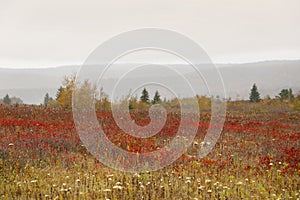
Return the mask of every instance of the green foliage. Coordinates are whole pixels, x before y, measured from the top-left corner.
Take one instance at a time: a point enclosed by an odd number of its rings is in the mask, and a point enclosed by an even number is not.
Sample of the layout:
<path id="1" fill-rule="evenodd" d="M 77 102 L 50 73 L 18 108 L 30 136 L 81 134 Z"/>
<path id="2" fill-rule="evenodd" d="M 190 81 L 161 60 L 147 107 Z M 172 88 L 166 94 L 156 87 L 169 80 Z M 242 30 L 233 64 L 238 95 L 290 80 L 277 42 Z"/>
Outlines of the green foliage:
<path id="1" fill-rule="evenodd" d="M 10 105 L 11 104 L 11 100 L 8 94 L 3 98 L 3 103 L 6 104 Z"/>
<path id="2" fill-rule="evenodd" d="M 57 92 L 56 96 L 56 100 L 58 100 L 60 98 L 64 88 L 61 86 L 60 87 Z"/>
<path id="3" fill-rule="evenodd" d="M 293 102 L 295 97 L 294 98 L 293 92 L 291 88 L 287 89 L 282 89 L 280 93 L 279 92 L 279 97 L 281 101 L 289 102 Z"/>
<path id="4" fill-rule="evenodd" d="M 251 90 L 250 97 L 249 96 L 250 102 L 259 102 L 261 101 L 260 94 L 258 91 L 258 89 L 256 85 L 257 84 L 254 84 Z"/>
<path id="5" fill-rule="evenodd" d="M 47 92 L 44 98 L 44 106 L 47 106 L 48 105 L 51 100 L 52 102 L 52 99 L 49 95 Z"/>
<path id="6" fill-rule="evenodd" d="M 146 89 L 145 87 L 142 92 L 142 94 L 140 98 L 140 100 L 141 102 L 149 104 L 150 102 L 149 98 L 149 94 L 147 90 Z"/>
<path id="7" fill-rule="evenodd" d="M 152 103 L 155 104 L 161 103 L 161 100 L 160 95 L 158 91 L 156 91 L 153 99 Z"/>

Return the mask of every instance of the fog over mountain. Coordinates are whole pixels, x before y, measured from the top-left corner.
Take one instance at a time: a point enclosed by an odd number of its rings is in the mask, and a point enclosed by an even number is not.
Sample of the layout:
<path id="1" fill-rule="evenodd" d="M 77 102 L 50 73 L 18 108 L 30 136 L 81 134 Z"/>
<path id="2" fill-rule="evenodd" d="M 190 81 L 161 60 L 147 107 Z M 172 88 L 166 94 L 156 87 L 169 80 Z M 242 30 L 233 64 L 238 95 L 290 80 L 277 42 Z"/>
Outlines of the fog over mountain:
<path id="1" fill-rule="evenodd" d="M 245 99 L 247 99 L 253 83 L 257 84 L 262 97 L 267 95 L 274 96 L 278 94 L 282 88 L 291 88 L 296 92 L 300 92 L 300 60 L 294 61 L 270 61 L 242 64 L 221 64 L 217 66 L 223 79 L 226 91 L 227 97 Z M 75 74 L 80 66 L 64 66 L 60 67 L 35 69 L 12 69 L 0 68 L 0 99 L 7 94 L 19 97 L 26 103 L 31 104 L 38 104 L 42 103 L 44 97 L 47 92 L 54 97 L 58 88 L 61 84 L 64 76 L 68 75 Z M 117 80 L 128 68 L 131 64 L 120 64 L 113 68 L 104 76 L 103 83 L 104 90 L 108 92 L 112 90 Z M 177 88 L 180 92 L 179 96 L 185 96 L 184 88 L 181 89 L 181 83 L 177 81 L 176 77 L 168 74 L 158 74 L 154 72 L 152 73 L 135 73 L 131 78 L 131 83 L 142 80 L 146 76 L 150 77 L 161 76 L 170 80 L 175 83 Z M 170 65 L 185 75 L 192 84 L 199 82 L 199 77 L 185 65 L 179 64 L 177 65 Z M 196 92 L 202 95 L 209 94 L 205 90 Z M 94 67 L 91 72 L 98 69 Z M 125 95 L 128 91 L 124 91 Z M 164 96 L 162 91 L 162 97 Z"/>

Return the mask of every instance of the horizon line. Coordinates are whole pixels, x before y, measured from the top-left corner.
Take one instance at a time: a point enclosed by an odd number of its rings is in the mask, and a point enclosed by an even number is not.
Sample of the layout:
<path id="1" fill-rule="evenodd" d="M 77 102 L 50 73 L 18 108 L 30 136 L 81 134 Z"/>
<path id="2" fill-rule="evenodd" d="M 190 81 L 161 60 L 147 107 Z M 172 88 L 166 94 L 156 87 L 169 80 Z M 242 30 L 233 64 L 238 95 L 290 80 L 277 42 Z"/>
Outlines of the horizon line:
<path id="1" fill-rule="evenodd" d="M 287 62 L 300 61 L 300 58 L 296 58 L 298 59 L 274 59 L 270 60 L 270 59 L 261 60 L 257 60 L 242 62 L 244 61 L 238 62 L 211 62 L 212 64 L 217 65 L 236 65 L 251 64 L 269 62 Z M 16 70 L 18 69 L 22 70 L 26 69 L 30 70 L 41 69 L 53 69 L 62 67 L 81 66 L 83 65 L 81 64 L 60 64 L 62 65 L 51 66 L 33 67 L 1 67 L 0 65 L 0 69 Z M 148 62 L 148 64 L 161 64 L 180 65 L 186 65 L 189 63 L 182 63 L 176 62 L 178 63 L 172 62 Z M 115 63 L 118 64 L 133 64 L 141 63 L 142 65 L 142 62 L 125 62 L 123 63 Z"/>

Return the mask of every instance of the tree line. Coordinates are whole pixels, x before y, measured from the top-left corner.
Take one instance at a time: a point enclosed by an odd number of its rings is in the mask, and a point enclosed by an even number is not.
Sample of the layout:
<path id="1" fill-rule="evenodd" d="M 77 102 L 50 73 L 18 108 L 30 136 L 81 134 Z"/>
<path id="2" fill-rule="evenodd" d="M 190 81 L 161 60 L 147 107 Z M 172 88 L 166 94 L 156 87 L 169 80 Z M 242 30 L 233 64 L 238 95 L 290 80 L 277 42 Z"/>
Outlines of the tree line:
<path id="1" fill-rule="evenodd" d="M 249 94 L 249 98 L 248 102 L 253 103 L 259 103 L 261 102 L 270 104 L 275 102 L 288 104 L 295 109 L 300 110 L 300 94 L 294 94 L 292 88 L 286 88 L 281 90 L 278 95 L 273 98 L 269 96 L 262 98 L 261 97 L 259 90 L 256 84 L 254 83 L 251 89 Z M 55 98 L 50 97 L 49 93 L 45 93 L 43 105 L 46 106 L 50 106 L 68 108 L 72 108 L 72 95 L 74 90 L 76 86 L 75 81 L 75 76 L 66 77 L 63 79 L 62 85 L 58 88 Z M 139 97 L 126 97 L 123 101 L 129 99 L 129 109 L 144 108 L 150 105 L 162 103 L 170 105 L 178 104 L 178 100 L 174 99 L 167 101 L 165 97 L 163 101 L 159 92 L 157 90 L 151 100 L 148 90 L 144 87 Z M 103 110 L 109 110 L 111 105 L 108 95 L 103 91 L 102 87 L 98 93 L 95 86 L 93 86 L 87 81 L 86 81 L 80 85 L 81 90 L 91 90 L 98 95 L 96 95 L 96 108 L 99 108 Z M 1 99 L 0 100 L 0 104 L 15 105 L 19 105 L 24 103 L 20 98 L 16 97 L 10 97 L 8 94 Z M 203 96 L 197 96 L 199 102 L 203 108 L 207 108 L 211 106 L 210 98 Z"/>
<path id="2" fill-rule="evenodd" d="M 13 96 L 14 97 L 10 97 L 9 94 L 7 94 L 2 98 L 4 99 L 0 99 L 0 104 L 3 103 L 1 104 L 12 105 L 19 105 L 24 104 L 21 98 Z"/>
<path id="3" fill-rule="evenodd" d="M 274 99 L 278 99 L 282 102 L 291 103 L 300 99 L 300 94 L 297 95 L 293 94 L 293 92 L 291 88 L 287 88 L 289 89 L 282 89 L 278 95 L 274 97 L 276 98 Z M 259 102 L 262 100 L 259 93 L 258 88 L 256 85 L 257 84 L 253 84 L 250 94 L 249 99 L 250 102 L 258 103 Z M 265 98 L 271 100 L 271 98 L 272 97 L 268 96 Z"/>
<path id="4" fill-rule="evenodd" d="M 250 90 L 248 103 L 261 103 L 259 102 L 267 103 L 278 102 L 290 104 L 295 108 L 300 110 L 300 94 L 294 94 L 291 88 L 282 89 L 274 99 L 269 96 L 265 98 L 261 98 L 259 90 L 255 82 Z M 72 94 L 76 86 L 75 81 L 75 76 L 65 77 L 65 78 L 61 87 L 57 91 L 55 98 L 51 98 L 47 92 L 44 98 L 44 106 L 60 106 L 66 108 L 72 108 Z M 144 87 L 139 97 L 125 97 L 124 100 L 129 100 L 129 109 L 144 108 L 150 105 L 162 103 L 170 105 L 178 104 L 178 100 L 174 99 L 166 101 L 166 99 L 162 100 L 159 91 L 156 91 L 153 97 L 150 100 L 149 91 Z M 109 110 L 111 103 L 107 94 L 105 94 L 102 87 L 98 93 L 96 87 L 92 86 L 88 81 L 86 81 L 80 85 L 85 90 L 93 90 L 93 92 L 97 93 L 96 97 L 98 97 L 95 104 L 97 108 L 104 110 Z M 211 106 L 210 98 L 203 96 L 197 96 L 199 103 L 201 103 L 203 108 L 207 108 Z M 184 100 L 188 101 L 188 98 Z M 202 105 L 205 104 L 205 106 Z"/>

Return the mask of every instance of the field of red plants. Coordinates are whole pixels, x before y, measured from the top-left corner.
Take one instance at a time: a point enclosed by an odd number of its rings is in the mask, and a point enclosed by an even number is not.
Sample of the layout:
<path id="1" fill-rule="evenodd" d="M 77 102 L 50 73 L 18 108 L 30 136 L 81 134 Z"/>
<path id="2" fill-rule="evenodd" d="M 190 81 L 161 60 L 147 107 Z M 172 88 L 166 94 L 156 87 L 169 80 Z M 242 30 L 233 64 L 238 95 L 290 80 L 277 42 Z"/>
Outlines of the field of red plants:
<path id="1" fill-rule="evenodd" d="M 201 113 L 198 132 L 193 144 L 180 159 L 171 165 L 158 171 L 135 174 L 118 172 L 105 166 L 92 157 L 82 144 L 76 132 L 72 116 L 72 111 L 58 108 L 50 108 L 39 106 L 0 106 L 0 199 L 7 199 L 170 199 L 300 199 L 300 112 L 294 112 L 262 111 L 250 112 L 239 110 L 227 112 L 226 120 L 221 137 L 211 153 L 205 158 L 197 159 L 196 154 L 202 143 L 210 122 L 210 113 Z M 141 153 L 155 150 L 163 146 L 174 137 L 180 123 L 180 113 L 175 110 L 168 114 L 166 124 L 157 136 L 146 139 L 137 139 L 128 135 L 118 128 L 110 112 L 98 112 L 97 116 L 108 138 L 116 145 L 128 151 Z M 137 124 L 142 125 L 148 124 L 150 119 L 147 111 L 132 111 L 131 115 Z"/>

